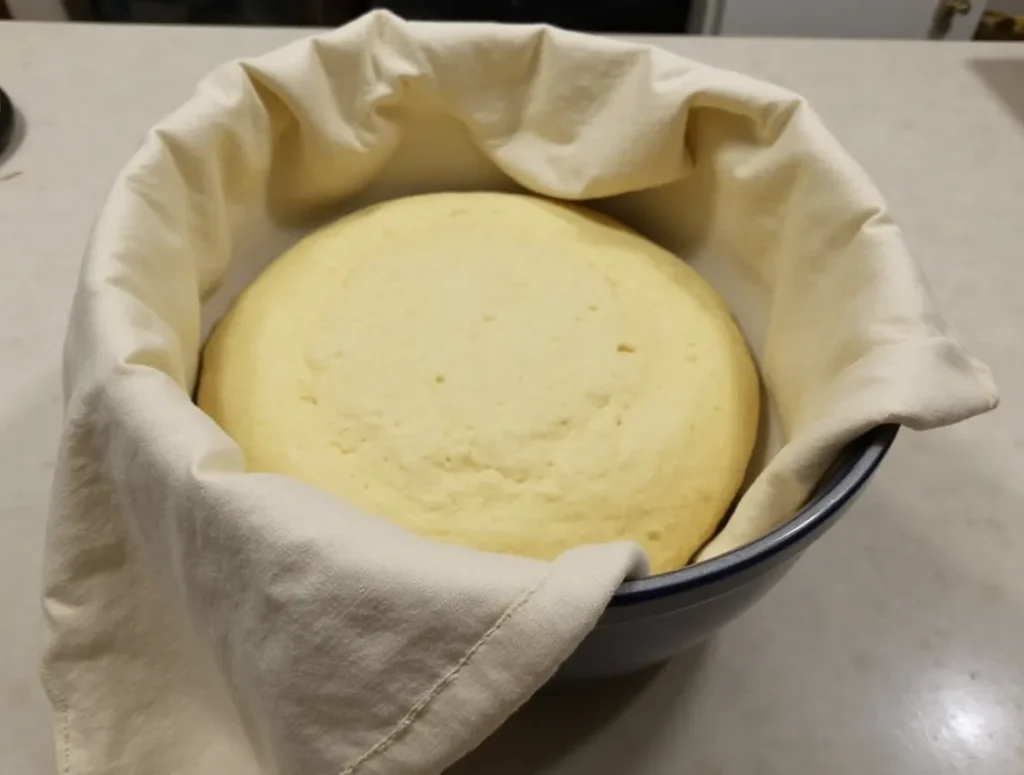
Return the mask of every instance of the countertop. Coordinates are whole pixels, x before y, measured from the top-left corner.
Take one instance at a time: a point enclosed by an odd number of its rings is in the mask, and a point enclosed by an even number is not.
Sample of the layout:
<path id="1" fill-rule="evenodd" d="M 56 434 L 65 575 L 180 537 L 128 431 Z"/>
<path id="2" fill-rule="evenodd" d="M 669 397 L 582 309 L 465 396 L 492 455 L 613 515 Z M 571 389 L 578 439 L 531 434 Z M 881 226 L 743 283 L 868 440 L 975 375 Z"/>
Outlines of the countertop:
<path id="1" fill-rule="evenodd" d="M 455 770 L 462 774 L 511 772 L 760 775 L 898 773 L 913 775 L 1024 773 L 1024 366 L 1019 347 L 1024 317 L 1024 45 L 651 38 L 657 46 L 783 84 L 804 94 L 883 190 L 946 315 L 995 372 L 1005 401 L 997 412 L 944 431 L 903 435 L 867 493 L 836 528 L 815 545 L 766 599 L 718 638 L 660 671 L 582 692 L 543 695 Z M 37 679 L 41 553 L 50 480 L 60 422 L 60 350 L 69 303 L 89 226 L 115 174 L 137 147 L 145 129 L 189 96 L 197 79 L 225 59 L 262 52 L 304 34 L 294 30 L 39 25 L 0 23 L 0 83 L 21 110 L 28 130 L 0 164 L 0 599 L 0 772 L 33 775 L 53 772 L 48 709 Z"/>

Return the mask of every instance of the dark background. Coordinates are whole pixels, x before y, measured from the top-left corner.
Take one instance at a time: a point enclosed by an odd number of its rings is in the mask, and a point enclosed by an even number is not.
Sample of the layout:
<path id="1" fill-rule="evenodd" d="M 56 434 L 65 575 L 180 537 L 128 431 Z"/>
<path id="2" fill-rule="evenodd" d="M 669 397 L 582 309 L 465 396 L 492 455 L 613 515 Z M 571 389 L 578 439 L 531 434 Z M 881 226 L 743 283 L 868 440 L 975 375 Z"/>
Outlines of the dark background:
<path id="1" fill-rule="evenodd" d="M 525 23 L 545 22 L 568 28 L 592 32 L 681 33 L 686 31 L 692 0 L 301 0 L 66 0 L 65 5 L 72 19 L 86 21 L 223 24 L 298 25 L 335 25 L 343 23 L 373 8 L 386 8 L 409 19 L 495 21 Z"/>

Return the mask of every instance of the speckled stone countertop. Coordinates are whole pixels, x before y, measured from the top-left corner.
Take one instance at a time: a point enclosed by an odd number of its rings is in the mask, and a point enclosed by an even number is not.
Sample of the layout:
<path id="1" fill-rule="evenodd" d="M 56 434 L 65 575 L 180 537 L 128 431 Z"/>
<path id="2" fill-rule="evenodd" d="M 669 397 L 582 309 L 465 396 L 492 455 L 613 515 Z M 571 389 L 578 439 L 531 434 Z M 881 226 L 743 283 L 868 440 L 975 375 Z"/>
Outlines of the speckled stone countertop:
<path id="1" fill-rule="evenodd" d="M 1024 45 L 651 38 L 652 43 L 695 58 L 772 80 L 803 93 L 881 186 L 946 315 L 995 371 L 1005 402 L 997 412 L 942 432 L 903 435 L 867 493 L 833 531 L 816 544 L 767 598 L 721 636 L 658 672 L 571 694 L 543 694 L 456 769 L 459 775 L 526 772 L 733 775 L 861 775 L 865 773 L 1011 775 L 1024 772 L 1024 359 L 1021 354 L 1024 287 Z M 303 34 L 294 30 L 39 25 L 0 23 L 0 85 L 12 96 L 27 125 L 0 164 L 0 773 L 32 775 L 54 772 L 48 709 L 37 678 L 42 537 L 60 416 L 60 347 L 82 247 L 107 188 L 149 126 L 188 97 L 197 79 L 224 59 L 263 52 Z"/>

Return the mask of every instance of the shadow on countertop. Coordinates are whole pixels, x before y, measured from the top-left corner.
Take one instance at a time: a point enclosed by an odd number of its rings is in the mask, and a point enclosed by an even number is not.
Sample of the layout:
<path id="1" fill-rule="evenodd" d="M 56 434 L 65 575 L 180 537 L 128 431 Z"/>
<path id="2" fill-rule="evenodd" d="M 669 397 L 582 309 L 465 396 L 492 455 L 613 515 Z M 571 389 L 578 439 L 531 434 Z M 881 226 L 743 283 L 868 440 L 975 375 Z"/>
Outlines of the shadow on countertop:
<path id="1" fill-rule="evenodd" d="M 627 772 L 637 764 L 638 751 L 649 749 L 661 735 L 677 733 L 664 721 L 673 715 L 667 709 L 685 702 L 700 675 L 709 646 L 701 643 L 662 667 L 651 668 L 632 675 L 590 683 L 541 690 L 478 748 L 445 771 L 445 775 L 518 775 L 550 771 L 559 761 L 573 772 Z M 566 762 L 572 753 L 574 762 Z"/>
<path id="2" fill-rule="evenodd" d="M 989 90 L 1012 113 L 1019 123 L 1024 127 L 1024 58 L 977 58 L 969 61 L 968 66 Z"/>

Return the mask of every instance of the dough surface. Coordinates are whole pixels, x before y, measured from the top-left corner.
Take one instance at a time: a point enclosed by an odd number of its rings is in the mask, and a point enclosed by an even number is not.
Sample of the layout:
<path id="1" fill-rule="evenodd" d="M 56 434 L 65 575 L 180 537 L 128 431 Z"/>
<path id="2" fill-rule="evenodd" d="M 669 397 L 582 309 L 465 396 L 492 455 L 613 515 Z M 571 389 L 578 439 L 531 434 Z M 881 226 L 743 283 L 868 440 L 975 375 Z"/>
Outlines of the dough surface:
<path id="1" fill-rule="evenodd" d="M 578 544 L 624 539 L 642 544 L 656 573 L 681 568 L 713 533 L 742 483 L 758 425 L 758 378 L 748 349 L 721 298 L 682 260 L 619 224 L 576 207 L 527 196 L 492 193 L 445 193 L 399 199 L 362 210 L 313 233 L 275 261 L 235 302 L 206 345 L 197 402 L 243 449 L 249 470 L 293 476 L 421 534 L 479 549 L 549 559 Z"/>

